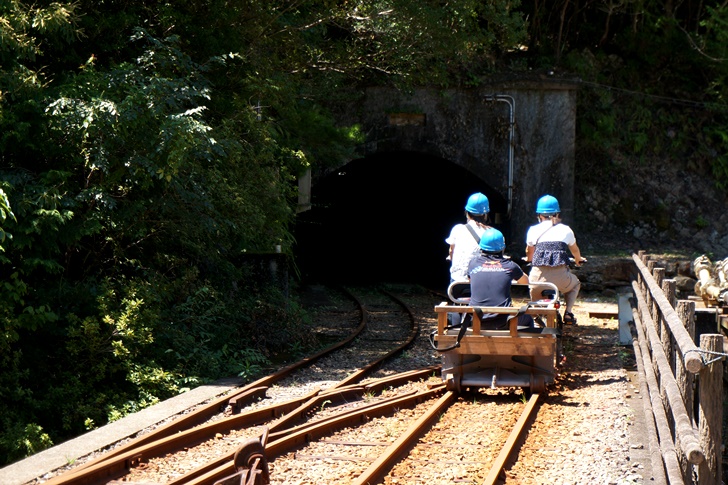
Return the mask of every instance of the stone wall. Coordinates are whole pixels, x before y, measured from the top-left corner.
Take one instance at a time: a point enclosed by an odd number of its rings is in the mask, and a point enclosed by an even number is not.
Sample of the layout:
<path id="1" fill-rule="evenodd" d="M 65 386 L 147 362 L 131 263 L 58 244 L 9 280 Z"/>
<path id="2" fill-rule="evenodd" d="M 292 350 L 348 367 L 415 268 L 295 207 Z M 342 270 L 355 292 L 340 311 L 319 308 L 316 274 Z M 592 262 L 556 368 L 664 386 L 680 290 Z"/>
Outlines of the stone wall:
<path id="1" fill-rule="evenodd" d="M 625 293 L 632 293 L 632 281 L 637 277 L 637 267 L 631 256 L 594 255 L 589 257 L 588 262 L 579 268 L 572 271 L 579 277 L 581 284 L 581 291 L 585 294 L 595 294 L 601 297 L 609 297 Z M 669 255 L 671 256 L 651 256 L 657 267 L 665 269 L 665 278 L 675 280 L 678 299 L 686 299 L 694 294 L 696 279 L 691 267 L 691 261 L 688 256 Z"/>

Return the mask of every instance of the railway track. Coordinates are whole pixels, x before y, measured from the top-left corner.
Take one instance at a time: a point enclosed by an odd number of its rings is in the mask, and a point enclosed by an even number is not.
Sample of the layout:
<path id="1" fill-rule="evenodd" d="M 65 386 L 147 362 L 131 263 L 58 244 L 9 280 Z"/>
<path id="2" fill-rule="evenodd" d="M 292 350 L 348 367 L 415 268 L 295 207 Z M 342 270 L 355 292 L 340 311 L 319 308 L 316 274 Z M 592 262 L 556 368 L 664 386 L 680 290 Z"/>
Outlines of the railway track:
<path id="1" fill-rule="evenodd" d="M 442 411 L 437 424 L 426 431 L 409 453 L 392 468 L 383 479 L 383 483 L 393 484 L 400 483 L 414 484 L 423 483 L 470 483 L 488 485 L 495 484 L 500 480 L 508 459 L 514 455 L 514 451 L 537 409 L 540 396 L 535 393 L 526 403 L 511 396 L 491 395 L 462 396 L 457 399 L 453 398 L 447 408 Z M 472 425 L 475 420 L 486 424 L 487 432 L 472 433 Z"/>
<path id="2" fill-rule="evenodd" d="M 394 396 L 358 403 L 331 403 L 332 412 L 306 423 L 277 432 L 264 429 L 261 436 L 246 439 L 230 436 L 216 438 L 229 441 L 226 453 L 220 444 L 202 443 L 199 450 L 183 450 L 181 455 L 214 455 L 220 457 L 190 471 L 182 470 L 179 458 L 162 457 L 133 468 L 122 481 L 111 481 L 106 483 L 161 483 L 186 485 L 255 483 L 287 484 L 296 483 L 336 484 L 399 483 L 496 483 L 504 466 L 535 407 L 539 395 L 533 395 L 527 405 L 514 396 L 476 396 L 460 399 L 441 385 L 431 385 L 431 389 L 408 390 L 413 386 L 403 385 L 402 389 L 390 389 L 388 394 Z M 468 425 L 473 419 L 491 423 L 492 434 L 472 434 Z M 429 370 L 424 370 L 418 375 L 398 375 L 377 385 L 391 387 L 396 380 L 405 381 L 426 375 Z M 184 461 L 195 464 L 196 459 L 185 456 Z M 253 477 L 259 472 L 259 481 L 246 482 Z M 257 463 L 250 458 L 262 460 Z"/>
<path id="3" fill-rule="evenodd" d="M 43 483 L 50 485 L 144 484 L 191 485 L 285 484 L 450 483 L 497 483 L 502 470 L 538 401 L 537 393 L 527 403 L 520 394 L 510 392 L 483 390 L 459 396 L 444 389 L 436 365 L 404 370 L 410 364 L 404 352 L 419 335 L 419 322 L 426 318 L 433 324 L 432 295 L 414 294 L 402 299 L 390 291 L 357 290 L 349 292 L 358 310 L 337 313 L 348 333 L 339 332 L 340 341 L 319 353 L 271 374 L 132 440 Z M 472 432 L 473 421 L 487 424 L 488 433 Z M 423 298 L 419 313 L 406 302 Z"/>
<path id="4" fill-rule="evenodd" d="M 209 440 L 231 442 L 240 438 L 216 439 L 215 437 L 226 436 L 234 429 L 247 429 L 256 434 L 255 426 L 268 423 L 283 416 L 273 429 L 284 429 L 296 422 L 295 416 L 302 416 L 317 406 L 324 408 L 339 401 L 352 400 L 366 393 L 376 392 L 377 385 L 346 389 L 381 367 L 383 363 L 404 350 L 418 334 L 419 330 L 415 317 L 411 310 L 393 295 L 387 295 L 380 292 L 363 292 L 367 302 L 349 292 L 349 296 L 357 304 L 359 316 L 357 323 L 352 325 L 350 311 L 341 326 L 350 328 L 349 334 L 330 347 L 241 388 L 235 393 L 210 402 L 185 415 L 136 438 L 127 443 L 45 482 L 51 484 L 72 484 L 99 483 L 128 475 L 130 470 L 148 468 L 149 460 L 179 450 L 187 452 L 194 447 Z M 434 369 L 427 369 L 427 373 L 432 374 Z"/>
<path id="5" fill-rule="evenodd" d="M 408 409 L 400 409 L 392 415 L 376 419 L 362 425 L 345 429 L 323 439 L 314 440 L 280 458 L 271 453 L 273 459 L 270 463 L 270 484 L 312 483 L 321 484 L 349 483 L 353 485 L 376 484 L 462 483 L 495 484 L 501 476 L 501 472 L 534 412 L 539 396 L 534 394 L 526 404 L 513 396 L 476 395 L 463 398 L 437 387 L 432 390 L 426 401 Z M 473 433 L 470 426 L 474 420 L 481 420 L 491 424 L 491 433 Z"/>

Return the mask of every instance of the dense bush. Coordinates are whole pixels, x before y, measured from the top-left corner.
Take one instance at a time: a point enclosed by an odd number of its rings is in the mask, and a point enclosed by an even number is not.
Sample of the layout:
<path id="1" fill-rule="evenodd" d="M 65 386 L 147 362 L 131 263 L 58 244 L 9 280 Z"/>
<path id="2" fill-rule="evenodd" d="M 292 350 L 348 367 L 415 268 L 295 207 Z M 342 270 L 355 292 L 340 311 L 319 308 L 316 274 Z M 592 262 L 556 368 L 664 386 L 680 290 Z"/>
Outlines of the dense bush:
<path id="1" fill-rule="evenodd" d="M 268 347 L 254 343 L 255 329 L 239 315 L 271 324 L 280 314 L 256 311 L 260 299 L 282 300 L 273 289 L 256 296 L 246 284 L 245 268 L 232 263 L 240 252 L 266 250 L 288 239 L 287 225 L 292 215 L 289 159 L 263 141 L 267 134 L 250 111 L 214 128 L 202 116 L 211 91 L 202 69 L 181 52 L 173 40 L 162 42 L 139 32 L 135 38 L 141 43 L 139 59 L 100 73 L 91 63 L 42 101 L 34 115 L 41 118 L 48 144 L 32 158 L 2 171 L 15 220 L 6 219 L 4 226 L 12 234 L 2 260 L 6 277 L 1 305 L 4 331 L 1 393 L 3 430 L 7 430 L 0 445 L 4 463 L 55 441 L 116 418 L 217 376 L 242 374 L 263 363 Z M 282 321 L 297 321 L 295 311 Z M 299 327 L 288 328 L 295 337 Z"/>

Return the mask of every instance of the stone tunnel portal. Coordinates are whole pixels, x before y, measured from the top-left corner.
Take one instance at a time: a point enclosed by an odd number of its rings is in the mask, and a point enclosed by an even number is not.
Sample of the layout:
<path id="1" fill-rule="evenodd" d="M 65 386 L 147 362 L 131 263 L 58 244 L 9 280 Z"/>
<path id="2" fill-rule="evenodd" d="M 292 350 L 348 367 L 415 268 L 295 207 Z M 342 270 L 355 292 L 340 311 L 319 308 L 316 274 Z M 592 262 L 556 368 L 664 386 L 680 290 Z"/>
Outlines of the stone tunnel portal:
<path id="1" fill-rule="evenodd" d="M 458 165 L 437 157 L 411 152 L 388 152 L 357 159 L 312 183 L 311 209 L 298 215 L 295 231 L 296 243 L 295 253 L 299 271 L 304 281 L 328 283 L 337 282 L 351 284 L 379 282 L 416 283 L 435 289 L 444 290 L 449 282 L 449 262 L 445 260 L 448 250 L 445 240 L 453 225 L 465 221 L 464 207 L 469 195 L 480 191 L 488 196 L 492 213 L 506 213 L 507 200 L 484 181 Z M 510 235 L 508 221 L 490 222 L 505 234 L 509 255 L 522 249 L 524 235 Z"/>

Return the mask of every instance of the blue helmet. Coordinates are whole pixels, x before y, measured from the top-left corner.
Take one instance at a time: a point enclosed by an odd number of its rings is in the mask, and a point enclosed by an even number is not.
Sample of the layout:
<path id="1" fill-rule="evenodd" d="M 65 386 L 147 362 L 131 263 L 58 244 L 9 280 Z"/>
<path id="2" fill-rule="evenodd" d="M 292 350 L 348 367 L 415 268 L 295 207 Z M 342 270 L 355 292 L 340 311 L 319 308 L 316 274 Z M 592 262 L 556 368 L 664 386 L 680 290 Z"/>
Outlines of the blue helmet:
<path id="1" fill-rule="evenodd" d="M 505 240 L 503 234 L 498 230 L 491 227 L 486 230 L 481 237 L 479 245 L 480 249 L 487 252 L 496 253 L 503 251 L 505 247 Z"/>
<path id="2" fill-rule="evenodd" d="M 478 192 L 471 195 L 468 200 L 465 209 L 468 212 L 477 215 L 483 215 L 489 212 L 489 202 L 487 197 L 483 193 Z"/>
<path id="3" fill-rule="evenodd" d="M 549 215 L 556 214 L 560 213 L 560 209 L 558 201 L 556 198 L 550 195 L 545 195 L 538 200 L 536 208 L 536 213 Z"/>

